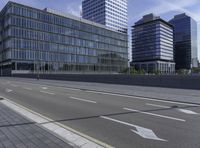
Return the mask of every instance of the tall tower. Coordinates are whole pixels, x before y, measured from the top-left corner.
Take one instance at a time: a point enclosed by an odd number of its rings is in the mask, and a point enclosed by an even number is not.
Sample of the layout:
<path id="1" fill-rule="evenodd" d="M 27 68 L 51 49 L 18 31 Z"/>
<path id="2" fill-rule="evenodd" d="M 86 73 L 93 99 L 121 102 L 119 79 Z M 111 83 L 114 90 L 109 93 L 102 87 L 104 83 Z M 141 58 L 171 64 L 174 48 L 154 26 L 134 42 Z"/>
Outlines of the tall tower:
<path id="1" fill-rule="evenodd" d="M 82 17 L 85 19 L 98 23 L 102 24 L 107 26 L 107 27 L 120 32 L 125 33 L 127 34 L 128 22 L 128 13 L 127 0 L 83 0 L 82 5 Z"/>
<path id="2" fill-rule="evenodd" d="M 139 70 L 143 70 L 147 73 L 162 72 L 160 73 L 169 74 L 173 74 L 175 71 L 175 67 L 173 49 L 173 26 L 159 17 L 152 14 L 147 14 L 149 15 L 142 16 L 144 17 L 134 24 L 132 31 L 132 55 L 133 65 Z"/>
<path id="3" fill-rule="evenodd" d="M 173 19 L 169 21 L 174 27 L 174 37 L 175 51 L 175 55 L 176 69 L 190 69 L 194 67 L 198 67 L 198 56 L 197 37 L 197 22 L 190 17 L 183 13 L 184 14 L 175 15 Z"/>

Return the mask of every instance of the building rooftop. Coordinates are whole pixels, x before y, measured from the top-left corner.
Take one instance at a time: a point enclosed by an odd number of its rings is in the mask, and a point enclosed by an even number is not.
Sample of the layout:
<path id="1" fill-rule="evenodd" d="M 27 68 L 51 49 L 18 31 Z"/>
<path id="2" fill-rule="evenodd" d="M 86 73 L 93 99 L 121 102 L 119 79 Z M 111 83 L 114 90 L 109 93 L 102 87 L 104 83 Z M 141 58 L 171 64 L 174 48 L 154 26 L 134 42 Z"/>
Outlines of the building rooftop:
<path id="1" fill-rule="evenodd" d="M 150 14 L 144 15 L 143 18 L 136 22 L 135 25 L 143 24 L 144 23 L 152 21 L 159 19 L 160 19 L 160 17 L 155 15 L 152 13 Z"/>
<path id="2" fill-rule="evenodd" d="M 2 12 L 4 8 L 11 4 L 19 5 L 24 7 L 28 7 L 32 9 L 49 13 L 63 17 L 72 19 L 78 21 L 91 25 L 108 30 L 121 34 L 124 34 L 122 33 L 121 33 L 113 29 L 111 29 L 104 25 L 90 21 L 77 16 L 71 15 L 73 14 L 66 13 L 56 10 L 55 10 L 51 8 L 40 9 L 32 7 L 22 4 L 10 1 L 6 4 L 6 6 L 1 10 Z"/>
<path id="3" fill-rule="evenodd" d="M 134 26 L 131 27 L 134 27 L 149 23 L 156 21 L 160 21 L 166 24 L 167 24 L 171 27 L 173 26 L 166 21 L 160 18 L 160 16 L 156 16 L 155 14 L 151 13 L 150 14 L 144 15 L 143 18 L 136 22 Z"/>

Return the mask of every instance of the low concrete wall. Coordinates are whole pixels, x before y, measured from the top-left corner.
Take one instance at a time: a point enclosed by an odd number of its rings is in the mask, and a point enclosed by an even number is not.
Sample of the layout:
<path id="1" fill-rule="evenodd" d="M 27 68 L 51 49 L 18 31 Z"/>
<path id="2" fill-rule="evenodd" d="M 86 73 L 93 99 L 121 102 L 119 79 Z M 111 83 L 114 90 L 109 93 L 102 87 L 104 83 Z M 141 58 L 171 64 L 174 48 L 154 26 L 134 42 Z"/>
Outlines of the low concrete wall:
<path id="1" fill-rule="evenodd" d="M 200 90 L 200 75 L 194 76 L 179 76 L 175 75 L 169 76 L 153 76 L 139 75 L 135 76 L 121 75 L 93 75 L 73 74 L 61 74 L 57 75 L 43 74 L 44 75 L 40 75 L 40 79 L 62 80 L 69 81 L 91 82 L 102 83 L 116 84 L 129 85 L 149 86 L 156 87 L 178 88 L 185 89 L 195 89 Z M 33 78 L 37 78 L 37 75 L 29 74 L 14 74 L 13 77 Z"/>

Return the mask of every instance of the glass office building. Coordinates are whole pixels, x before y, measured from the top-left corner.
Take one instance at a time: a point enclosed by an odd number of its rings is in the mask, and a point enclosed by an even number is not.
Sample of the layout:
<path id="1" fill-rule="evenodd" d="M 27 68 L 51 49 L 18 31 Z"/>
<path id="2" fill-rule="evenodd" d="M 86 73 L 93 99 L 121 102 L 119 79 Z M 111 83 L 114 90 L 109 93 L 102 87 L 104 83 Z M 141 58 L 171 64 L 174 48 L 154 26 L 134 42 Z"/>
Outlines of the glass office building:
<path id="1" fill-rule="evenodd" d="M 128 62 L 128 38 L 126 34 L 111 30 L 102 25 L 98 24 L 67 14 L 63 14 L 51 9 L 41 10 L 15 3 L 9 2 L 3 9 L 0 14 L 0 62 L 1 74 L 28 73 L 35 73 L 39 71 L 41 73 L 117 73 L 127 68 Z"/>
<path id="2" fill-rule="evenodd" d="M 190 69 L 194 67 L 198 67 L 198 56 L 197 37 L 197 22 L 190 17 L 185 14 L 179 14 L 181 15 L 176 15 L 173 19 L 169 21 L 174 27 L 174 37 L 175 51 L 175 55 L 176 69 Z"/>
<path id="3" fill-rule="evenodd" d="M 83 0 L 82 5 L 82 14 L 83 18 L 98 23 L 105 25 L 110 28 L 118 31 L 127 34 L 128 22 L 128 7 L 127 0 Z"/>
<path id="4" fill-rule="evenodd" d="M 148 14 L 150 15 L 145 15 L 142 19 L 135 23 L 132 30 L 132 63 L 135 67 L 136 69 L 141 70 L 145 70 L 146 73 L 152 73 L 159 72 L 165 74 L 173 74 L 175 71 L 174 55 L 173 50 L 173 26 L 168 23 L 159 17 L 152 15 L 154 14 Z"/>

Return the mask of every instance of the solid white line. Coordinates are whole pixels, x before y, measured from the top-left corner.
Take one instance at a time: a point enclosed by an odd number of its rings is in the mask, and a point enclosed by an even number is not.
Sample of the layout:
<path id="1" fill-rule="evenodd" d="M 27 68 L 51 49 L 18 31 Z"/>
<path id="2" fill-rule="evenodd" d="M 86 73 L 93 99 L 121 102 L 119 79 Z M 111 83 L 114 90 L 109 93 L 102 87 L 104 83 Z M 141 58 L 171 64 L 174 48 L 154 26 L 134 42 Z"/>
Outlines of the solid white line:
<path id="1" fill-rule="evenodd" d="M 178 121 L 185 122 L 186 120 L 178 118 L 167 116 L 153 113 L 145 112 L 137 110 L 126 108 L 122 108 L 125 110 L 139 113 L 149 115 L 158 117 L 162 118 L 171 119 L 169 120 L 174 120 Z"/>
<path id="2" fill-rule="evenodd" d="M 174 104 L 186 105 L 191 106 L 198 106 L 196 107 L 200 106 L 200 105 L 195 105 L 191 103 L 186 103 L 176 102 L 164 100 L 160 100 L 148 98 L 143 97 L 131 96 L 127 95 L 117 94 L 105 92 L 91 91 L 86 91 L 84 92 L 99 94 L 108 95 L 122 97 L 131 98 L 141 100 L 145 100 L 159 102 L 167 103 Z"/>
<path id="3" fill-rule="evenodd" d="M 78 147 L 89 148 L 93 147 L 98 148 L 103 148 L 105 144 L 105 147 L 111 147 L 106 144 L 100 142 L 98 142 L 102 144 L 98 144 L 83 137 L 69 130 L 60 124 L 61 123 L 52 122 L 50 122 L 54 120 L 50 119 L 49 119 L 39 114 L 29 110 L 30 109 L 27 109 L 10 101 L 5 100 L 1 100 L 3 101 L 0 101 L 2 103 L 11 109 L 31 120 L 37 123 L 41 126 L 51 131 L 61 137 L 70 142 L 68 143 L 74 147 Z"/>
<path id="4" fill-rule="evenodd" d="M 41 91 L 39 92 L 51 95 L 55 95 L 55 93 L 45 91 Z"/>
<path id="5" fill-rule="evenodd" d="M 151 106 L 163 108 L 170 108 L 172 107 L 160 105 L 154 104 L 146 103 L 146 105 Z"/>
<path id="6" fill-rule="evenodd" d="M 97 103 L 97 102 L 89 100 L 79 98 L 73 97 L 69 97 L 70 99 L 79 100 L 77 101 L 82 101 L 90 103 Z"/>

